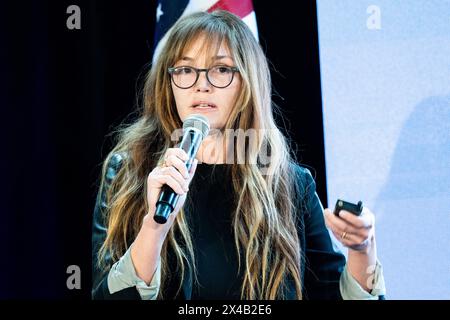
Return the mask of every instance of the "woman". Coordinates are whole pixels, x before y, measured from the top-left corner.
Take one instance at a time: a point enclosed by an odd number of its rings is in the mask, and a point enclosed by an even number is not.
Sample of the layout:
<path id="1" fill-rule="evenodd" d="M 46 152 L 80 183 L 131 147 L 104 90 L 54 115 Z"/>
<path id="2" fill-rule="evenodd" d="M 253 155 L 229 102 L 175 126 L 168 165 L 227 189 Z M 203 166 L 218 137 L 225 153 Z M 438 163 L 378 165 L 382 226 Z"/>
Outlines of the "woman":
<path id="1" fill-rule="evenodd" d="M 196 13 L 181 19 L 172 27 L 166 44 L 148 75 L 144 89 L 144 107 L 141 115 L 135 123 L 121 130 L 118 143 L 106 159 L 103 169 L 103 177 L 94 216 L 93 235 L 93 299 L 367 299 L 377 299 L 383 296 L 384 285 L 380 266 L 377 262 L 373 215 L 366 207 L 360 217 L 342 211 L 339 217 L 323 209 L 315 190 L 315 183 L 309 171 L 297 165 L 289 152 L 287 141 L 276 126 L 272 114 L 270 74 L 265 56 L 251 32 L 239 18 L 224 10 L 211 13 Z M 190 172 L 186 168 L 187 153 L 175 146 L 172 135 L 191 114 L 202 114 L 209 120 L 211 132 L 202 143 Z M 157 224 L 153 218 L 158 194 L 165 183 L 181 196 L 166 224 Z M 324 221 L 338 239 L 349 248 L 348 263 L 342 254 L 335 250 Z M 250 138 L 239 139 L 250 133 Z"/>

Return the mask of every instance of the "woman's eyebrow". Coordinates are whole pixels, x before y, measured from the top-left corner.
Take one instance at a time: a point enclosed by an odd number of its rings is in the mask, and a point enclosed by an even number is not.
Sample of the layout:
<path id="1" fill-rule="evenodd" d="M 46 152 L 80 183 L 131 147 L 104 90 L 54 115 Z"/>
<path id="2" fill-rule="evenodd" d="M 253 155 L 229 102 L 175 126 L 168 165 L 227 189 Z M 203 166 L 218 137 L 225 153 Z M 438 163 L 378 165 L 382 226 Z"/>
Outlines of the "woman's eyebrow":
<path id="1" fill-rule="evenodd" d="M 219 60 L 228 58 L 229 59 L 233 60 L 231 56 L 225 55 L 218 55 L 216 56 L 211 58 L 211 60 Z M 194 61 L 195 59 L 191 57 L 187 56 L 185 56 L 181 58 L 181 60 L 186 61 Z"/>
<path id="2" fill-rule="evenodd" d="M 225 55 L 218 55 L 213 58 L 216 60 L 218 60 L 227 58 L 233 60 L 231 56 Z"/>

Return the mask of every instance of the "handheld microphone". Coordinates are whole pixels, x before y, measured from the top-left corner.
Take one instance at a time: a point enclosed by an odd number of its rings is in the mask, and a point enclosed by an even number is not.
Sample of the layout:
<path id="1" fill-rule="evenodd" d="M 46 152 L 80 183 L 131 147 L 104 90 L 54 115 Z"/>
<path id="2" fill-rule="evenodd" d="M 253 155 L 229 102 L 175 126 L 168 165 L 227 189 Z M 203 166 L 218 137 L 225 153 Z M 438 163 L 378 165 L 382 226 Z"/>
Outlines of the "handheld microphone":
<path id="1" fill-rule="evenodd" d="M 193 162 L 200 146 L 204 138 L 208 135 L 210 128 L 208 118 L 198 114 L 194 114 L 186 118 L 183 124 L 183 137 L 179 147 L 185 151 L 189 158 L 186 163 L 186 166 L 189 172 Z M 167 184 L 163 185 L 156 205 L 156 209 L 154 219 L 157 223 L 162 224 L 166 223 L 169 215 L 172 213 L 177 203 L 180 196 L 171 188 Z"/>

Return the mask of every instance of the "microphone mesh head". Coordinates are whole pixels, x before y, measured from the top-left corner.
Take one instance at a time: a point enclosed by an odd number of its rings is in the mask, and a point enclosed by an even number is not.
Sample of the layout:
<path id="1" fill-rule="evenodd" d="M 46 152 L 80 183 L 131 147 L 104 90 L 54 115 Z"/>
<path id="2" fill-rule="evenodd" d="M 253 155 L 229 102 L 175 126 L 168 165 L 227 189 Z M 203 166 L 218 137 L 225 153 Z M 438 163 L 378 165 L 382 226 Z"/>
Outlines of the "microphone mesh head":
<path id="1" fill-rule="evenodd" d="M 208 135 L 210 128 L 209 122 L 207 118 L 205 116 L 198 114 L 192 114 L 188 118 L 187 117 L 183 123 L 183 131 L 185 131 L 194 128 L 200 131 L 201 131 L 202 135 L 203 135 L 203 139 Z"/>

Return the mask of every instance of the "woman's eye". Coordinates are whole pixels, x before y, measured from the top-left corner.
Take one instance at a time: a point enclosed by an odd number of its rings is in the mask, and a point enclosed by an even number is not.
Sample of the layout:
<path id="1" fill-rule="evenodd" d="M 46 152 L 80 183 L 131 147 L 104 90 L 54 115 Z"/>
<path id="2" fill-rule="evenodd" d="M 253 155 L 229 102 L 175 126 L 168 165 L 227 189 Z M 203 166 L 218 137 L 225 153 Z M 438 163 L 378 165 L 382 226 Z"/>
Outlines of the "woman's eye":
<path id="1" fill-rule="evenodd" d="M 179 75 L 184 74 L 190 74 L 192 71 L 192 69 L 188 67 L 180 67 L 175 69 L 175 73 Z"/>
<path id="2" fill-rule="evenodd" d="M 223 66 L 219 66 L 215 68 L 218 73 L 226 73 L 230 72 L 230 68 L 228 67 Z"/>

